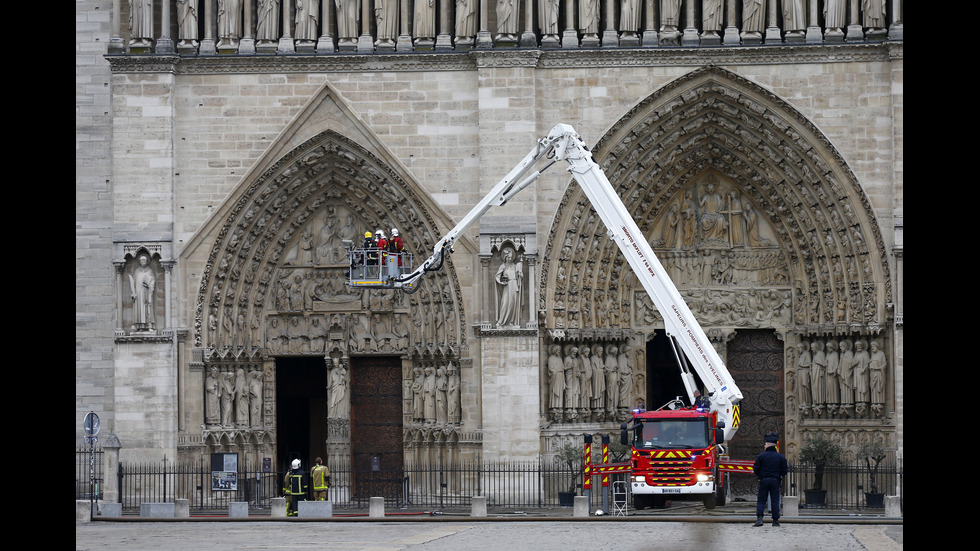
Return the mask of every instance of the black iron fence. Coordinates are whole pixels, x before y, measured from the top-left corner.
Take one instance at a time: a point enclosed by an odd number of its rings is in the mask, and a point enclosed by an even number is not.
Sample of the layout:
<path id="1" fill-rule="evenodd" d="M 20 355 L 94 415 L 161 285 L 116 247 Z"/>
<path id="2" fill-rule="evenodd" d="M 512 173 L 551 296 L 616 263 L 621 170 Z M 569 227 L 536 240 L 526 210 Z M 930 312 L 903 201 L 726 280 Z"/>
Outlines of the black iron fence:
<path id="1" fill-rule="evenodd" d="M 104 452 L 99 448 L 77 447 L 76 452 L 76 471 L 75 494 L 77 499 L 90 499 L 94 497 L 99 500 L 103 500 L 104 458 Z"/>
<path id="2" fill-rule="evenodd" d="M 397 470 L 357 470 L 346 464 L 330 464 L 332 486 L 328 491 L 328 499 L 339 509 L 368 509 L 371 497 L 383 497 L 388 508 L 422 510 L 469 509 L 474 496 L 486 496 L 488 508 L 552 508 L 572 505 L 574 495 L 585 495 L 582 474 L 556 462 L 542 461 L 514 463 L 476 461 L 437 465 L 409 465 Z M 186 463 L 120 464 L 118 482 L 120 501 L 126 513 L 138 512 L 141 503 L 187 499 L 192 512 L 197 514 L 224 513 L 231 502 L 246 502 L 256 511 L 271 509 L 271 499 L 282 495 L 283 472 L 262 470 L 260 465 L 240 464 L 237 473 L 214 476 L 207 461 Z M 871 474 L 863 463 L 826 467 L 822 477 L 823 501 L 818 502 L 819 495 L 808 491 L 815 486 L 816 468 L 806 465 L 792 465 L 783 490 L 784 495 L 799 496 L 801 512 L 838 512 L 842 510 L 883 510 L 883 505 L 873 496 Z M 893 464 L 881 464 L 873 481 L 881 495 L 904 495 L 902 466 Z M 77 454 L 79 477 L 75 497 L 87 499 L 88 452 L 79 450 Z M 611 487 L 603 488 L 600 476 L 594 476 L 589 494 L 592 507 L 599 507 L 613 492 Z M 750 483 L 740 486 L 754 492 L 754 477 L 749 474 L 732 474 Z M 626 478 L 625 474 L 608 478 L 609 485 Z M 732 496 L 754 502 L 754 494 Z"/>
<path id="3" fill-rule="evenodd" d="M 792 465 L 783 490 L 784 495 L 799 496 L 801 510 L 824 509 L 836 511 L 862 509 L 883 509 L 883 495 L 904 495 L 904 483 L 902 464 L 890 463 L 881 463 L 874 475 L 863 461 L 856 462 L 827 466 L 822 469 L 805 463 Z"/>

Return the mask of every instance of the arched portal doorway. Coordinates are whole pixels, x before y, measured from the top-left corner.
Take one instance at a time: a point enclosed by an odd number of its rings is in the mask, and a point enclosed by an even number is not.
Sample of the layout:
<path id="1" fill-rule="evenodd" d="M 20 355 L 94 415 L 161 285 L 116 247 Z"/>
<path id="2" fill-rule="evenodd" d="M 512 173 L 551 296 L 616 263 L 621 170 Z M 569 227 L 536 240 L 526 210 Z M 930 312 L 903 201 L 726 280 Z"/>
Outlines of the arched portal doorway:
<path id="1" fill-rule="evenodd" d="M 327 433 L 327 368 L 323 358 L 311 357 L 280 357 L 275 360 L 276 366 L 276 390 L 277 464 L 281 470 L 286 470 L 293 459 L 300 459 L 304 469 L 309 470 L 315 457 L 325 457 Z"/>

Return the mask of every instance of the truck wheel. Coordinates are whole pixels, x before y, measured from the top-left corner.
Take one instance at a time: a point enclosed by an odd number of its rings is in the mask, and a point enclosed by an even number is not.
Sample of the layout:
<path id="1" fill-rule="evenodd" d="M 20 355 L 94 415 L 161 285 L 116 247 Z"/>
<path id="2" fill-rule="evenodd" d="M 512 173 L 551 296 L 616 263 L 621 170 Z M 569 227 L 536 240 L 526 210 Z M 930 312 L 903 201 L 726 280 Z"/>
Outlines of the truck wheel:
<path id="1" fill-rule="evenodd" d="M 703 502 L 705 509 L 710 510 L 714 509 L 716 505 L 715 502 L 716 498 L 714 493 L 706 495 L 703 499 Z"/>
<path id="2" fill-rule="evenodd" d="M 641 510 L 648 506 L 649 506 L 648 497 L 644 495 L 634 495 L 634 510 Z"/>
<path id="3" fill-rule="evenodd" d="M 727 493 L 726 474 L 724 473 L 717 472 L 715 476 L 716 483 L 715 498 L 715 504 L 718 506 L 725 506 L 727 499 Z"/>

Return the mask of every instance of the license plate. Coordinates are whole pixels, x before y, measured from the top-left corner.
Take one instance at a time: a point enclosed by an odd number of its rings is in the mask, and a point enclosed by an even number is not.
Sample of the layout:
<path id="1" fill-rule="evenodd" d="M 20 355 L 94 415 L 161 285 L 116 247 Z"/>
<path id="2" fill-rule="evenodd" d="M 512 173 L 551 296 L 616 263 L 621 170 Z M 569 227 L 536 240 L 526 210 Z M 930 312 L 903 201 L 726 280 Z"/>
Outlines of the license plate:
<path id="1" fill-rule="evenodd" d="M 666 493 L 676 494 L 680 494 L 682 490 L 678 489 L 663 489 L 662 488 L 661 493 L 668 494 Z"/>

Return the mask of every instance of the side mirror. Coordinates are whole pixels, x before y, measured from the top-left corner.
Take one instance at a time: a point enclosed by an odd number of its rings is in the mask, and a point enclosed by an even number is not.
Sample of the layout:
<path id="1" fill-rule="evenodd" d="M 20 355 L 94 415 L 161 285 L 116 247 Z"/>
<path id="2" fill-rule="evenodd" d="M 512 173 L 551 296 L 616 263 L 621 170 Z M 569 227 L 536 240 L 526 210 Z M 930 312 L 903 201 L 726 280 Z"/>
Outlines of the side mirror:
<path id="1" fill-rule="evenodd" d="M 724 432 L 723 428 L 719 428 L 715 429 L 715 440 L 716 444 L 720 444 L 724 443 Z"/>

